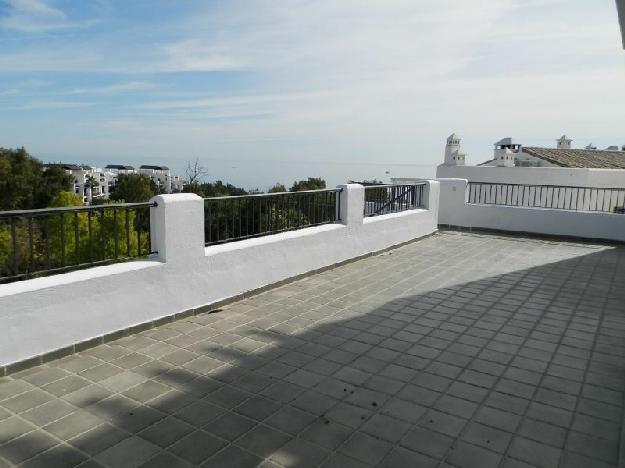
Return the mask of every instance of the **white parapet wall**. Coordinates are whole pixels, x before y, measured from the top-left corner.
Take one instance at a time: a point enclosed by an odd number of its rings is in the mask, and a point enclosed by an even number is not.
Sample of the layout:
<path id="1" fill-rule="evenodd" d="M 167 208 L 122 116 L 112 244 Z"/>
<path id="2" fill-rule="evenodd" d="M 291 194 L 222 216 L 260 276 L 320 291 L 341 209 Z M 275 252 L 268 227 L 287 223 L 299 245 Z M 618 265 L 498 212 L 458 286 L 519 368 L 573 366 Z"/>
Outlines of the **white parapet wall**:
<path id="1" fill-rule="evenodd" d="M 625 186 L 625 170 L 619 169 L 569 168 L 559 167 L 506 167 L 484 166 L 454 166 L 438 165 L 437 170 L 437 178 L 457 178 L 466 179 L 471 182 L 480 182 L 510 184 L 546 185 L 608 188 Z"/>
<path id="2" fill-rule="evenodd" d="M 148 322 L 212 304 L 271 284 L 381 250 L 431 234 L 438 229 L 439 182 L 429 180 L 424 195 L 424 208 L 363 219 L 364 188 L 356 184 L 345 185 L 341 194 L 341 223 L 324 225 L 204 248 L 204 211 L 202 198 L 189 194 L 164 195 L 156 197 L 157 207 L 152 208 L 151 223 L 153 248 L 160 253 L 151 259 L 111 265 L 8 284 L 0 285 L 0 366 L 5 366 Z"/>
<path id="3" fill-rule="evenodd" d="M 440 201 L 439 224 L 469 228 L 491 229 L 505 231 L 576 237 L 590 239 L 598 239 L 625 242 L 625 215 L 621 214 L 524 207 L 471 204 L 467 203 L 467 179 L 449 178 L 451 179 L 439 179 L 440 185 Z"/>

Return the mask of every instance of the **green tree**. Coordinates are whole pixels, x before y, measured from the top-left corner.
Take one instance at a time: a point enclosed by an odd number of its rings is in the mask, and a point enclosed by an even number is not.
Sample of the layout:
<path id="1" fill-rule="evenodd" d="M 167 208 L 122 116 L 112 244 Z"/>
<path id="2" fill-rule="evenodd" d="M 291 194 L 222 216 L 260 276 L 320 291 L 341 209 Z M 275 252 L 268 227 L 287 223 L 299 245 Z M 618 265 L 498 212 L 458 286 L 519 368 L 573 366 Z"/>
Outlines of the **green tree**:
<path id="1" fill-rule="evenodd" d="M 159 193 L 158 187 L 151 178 L 143 174 L 120 174 L 115 185 L 111 188 L 110 195 L 110 199 L 117 202 L 136 203 L 145 202 Z"/>
<path id="2" fill-rule="evenodd" d="M 50 165 L 43 173 L 43 184 L 36 192 L 36 198 L 35 203 L 38 208 L 48 207 L 52 201 L 58 194 L 72 190 L 74 180 L 72 176 L 65 171 L 61 166 L 55 165 Z M 80 206 L 83 204 L 81 196 L 76 206 Z"/>
<path id="3" fill-rule="evenodd" d="M 286 192 L 288 191 L 285 185 L 284 185 L 280 183 L 276 183 L 273 187 L 269 189 L 268 193 L 277 193 Z"/>
<path id="4" fill-rule="evenodd" d="M 212 183 L 202 183 L 186 184 L 183 191 L 187 193 L 194 193 L 204 198 L 208 197 L 212 197 L 235 196 L 248 194 L 248 192 L 244 189 L 233 185 L 229 183 L 225 184 L 221 181 L 217 181 Z"/>
<path id="5" fill-rule="evenodd" d="M 326 184 L 325 180 L 321 178 L 316 178 L 310 177 L 306 180 L 295 181 L 291 187 L 290 191 L 294 192 L 298 191 L 313 190 L 324 189 L 326 188 Z"/>
<path id="6" fill-rule="evenodd" d="M 31 209 L 47 207 L 52 199 L 60 192 L 72 190 L 73 178 L 64 169 L 58 166 L 49 166 L 45 171 L 42 162 L 29 154 L 24 148 L 12 149 L 0 148 L 0 210 Z"/>

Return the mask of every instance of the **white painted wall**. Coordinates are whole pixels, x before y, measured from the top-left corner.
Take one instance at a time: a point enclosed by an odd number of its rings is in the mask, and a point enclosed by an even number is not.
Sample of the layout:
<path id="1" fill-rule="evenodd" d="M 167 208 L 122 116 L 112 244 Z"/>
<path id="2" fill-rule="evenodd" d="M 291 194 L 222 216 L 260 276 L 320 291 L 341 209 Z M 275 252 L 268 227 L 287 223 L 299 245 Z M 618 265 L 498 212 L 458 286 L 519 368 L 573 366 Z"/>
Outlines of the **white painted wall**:
<path id="1" fill-rule="evenodd" d="M 437 170 L 437 178 L 460 178 L 475 182 L 488 182 L 518 184 L 551 185 L 562 185 L 567 186 L 625 188 L 625 170 L 613 169 L 596 169 L 549 167 L 504 167 L 482 166 L 455 166 L 438 165 Z"/>
<path id="2" fill-rule="evenodd" d="M 493 205 L 472 205 L 466 204 L 466 189 L 468 181 L 464 179 L 439 179 L 440 184 L 440 200 L 439 223 L 443 225 L 450 225 L 468 228 L 484 228 L 515 232 L 524 232 L 540 234 L 569 236 L 592 239 L 599 239 L 625 241 L 625 215 L 621 214 L 583 212 L 536 208 L 497 206 Z"/>
<path id="3" fill-rule="evenodd" d="M 343 224 L 326 225 L 204 248 L 203 231 L 203 203 L 199 197 L 189 194 L 163 195 L 155 198 L 159 206 L 152 209 L 152 237 L 159 254 L 152 260 L 112 265 L 4 285 L 0 285 L 0 365 L 10 364 L 115 331 L 212 303 L 286 279 L 427 235 L 436 231 L 438 223 L 439 183 L 431 180 L 426 188 L 424 209 L 363 219 L 364 193 L 362 186 L 352 184 L 345 186 L 341 196 Z"/>

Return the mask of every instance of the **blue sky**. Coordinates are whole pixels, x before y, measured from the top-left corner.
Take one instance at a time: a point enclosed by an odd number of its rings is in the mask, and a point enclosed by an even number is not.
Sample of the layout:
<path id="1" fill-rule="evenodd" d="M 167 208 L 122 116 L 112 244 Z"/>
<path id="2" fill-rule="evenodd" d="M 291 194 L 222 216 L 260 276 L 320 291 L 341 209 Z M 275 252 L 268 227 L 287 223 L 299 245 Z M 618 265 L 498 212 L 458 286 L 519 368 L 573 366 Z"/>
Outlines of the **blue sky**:
<path id="1" fill-rule="evenodd" d="M 23 146 L 44 159 L 83 162 L 95 160 L 168 163 L 175 167 L 197 156 L 204 161 L 377 162 L 436 164 L 441 160 L 445 137 L 453 131 L 462 135 L 470 164 L 489 159 L 493 141 L 512 135 L 526 144 L 553 145 L 556 137 L 567 132 L 577 146 L 625 143 L 625 52 L 621 48 L 614 0 L 225 0 L 170 1 L 160 0 L 0 0 L 0 147 Z"/>

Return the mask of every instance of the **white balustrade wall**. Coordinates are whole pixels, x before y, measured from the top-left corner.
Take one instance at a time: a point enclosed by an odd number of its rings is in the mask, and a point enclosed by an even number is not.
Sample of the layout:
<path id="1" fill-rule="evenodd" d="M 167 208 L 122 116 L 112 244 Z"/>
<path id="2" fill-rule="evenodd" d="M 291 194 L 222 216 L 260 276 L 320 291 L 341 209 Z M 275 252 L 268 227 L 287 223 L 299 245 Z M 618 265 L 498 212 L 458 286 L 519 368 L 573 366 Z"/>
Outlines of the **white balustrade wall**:
<path id="1" fill-rule="evenodd" d="M 625 242 L 625 215 L 621 214 L 541 208 L 507 206 L 483 204 L 467 204 L 467 179 L 451 179 L 438 179 L 440 183 L 440 193 L 439 224 L 466 228 L 487 229 L 515 232 L 565 236 L 590 239 L 598 239 Z"/>
<path id="2" fill-rule="evenodd" d="M 345 185 L 341 194 L 341 222 L 208 247 L 204 247 L 204 214 L 203 199 L 192 194 L 162 195 L 154 198 L 158 205 L 151 211 L 151 234 L 154 250 L 159 253 L 153 258 L 92 268 L 63 274 L 0 285 L 0 366 L 6 366 L 58 350 L 78 349 L 78 345 L 114 332 L 199 308 L 300 275 L 391 247 L 436 232 L 438 222 L 439 182 L 428 181 L 424 195 L 424 208 L 363 219 L 364 187 L 356 184 Z"/>

